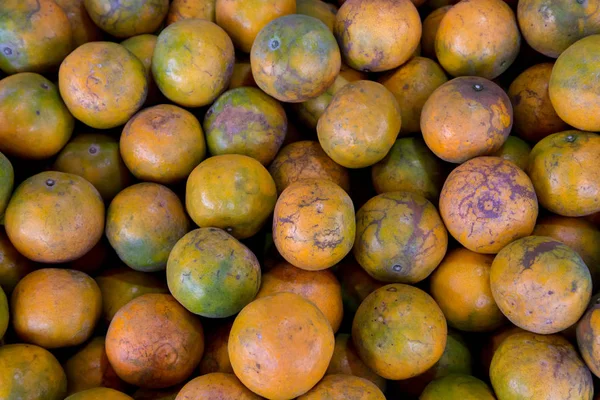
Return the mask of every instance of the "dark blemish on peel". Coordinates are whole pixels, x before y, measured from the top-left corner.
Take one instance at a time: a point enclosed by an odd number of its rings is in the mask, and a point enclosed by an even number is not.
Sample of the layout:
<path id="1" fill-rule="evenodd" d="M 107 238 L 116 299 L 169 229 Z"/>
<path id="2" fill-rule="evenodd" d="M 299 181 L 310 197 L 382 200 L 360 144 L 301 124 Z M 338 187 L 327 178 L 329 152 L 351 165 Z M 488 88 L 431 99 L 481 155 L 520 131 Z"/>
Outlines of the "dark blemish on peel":
<path id="1" fill-rule="evenodd" d="M 56 183 L 54 179 L 47 179 L 46 182 L 45 182 L 48 187 L 53 187 L 55 184 Z"/>
<path id="2" fill-rule="evenodd" d="M 93 155 L 97 153 L 98 151 L 98 149 L 96 145 L 91 145 L 88 151 L 88 152 Z"/>
<path id="3" fill-rule="evenodd" d="M 42 83 L 41 86 L 43 89 L 49 89 L 49 85 L 45 84 L 47 83 Z"/>
<path id="4" fill-rule="evenodd" d="M 473 88 L 476 92 L 479 92 L 483 90 L 484 89 L 483 85 L 479 84 L 475 84 L 474 83 Z"/>
<path id="5" fill-rule="evenodd" d="M 40 115 L 40 111 L 38 110 L 36 110 L 36 115 L 39 116 Z"/>
<path id="6" fill-rule="evenodd" d="M 268 45 L 270 49 L 274 51 L 280 48 L 281 44 L 279 39 L 277 38 L 273 38 L 269 41 Z"/>
<path id="7" fill-rule="evenodd" d="M 577 138 L 573 135 L 571 134 L 567 136 L 566 136 L 565 140 L 570 143 L 574 142 L 576 139 Z"/>
<path id="8" fill-rule="evenodd" d="M 555 293 L 552 291 L 548 291 L 548 295 L 551 295 Z"/>
<path id="9" fill-rule="evenodd" d="M 6 47 L 3 49 L 3 53 L 8 56 L 12 55 L 12 49 L 8 48 L 10 47 Z"/>

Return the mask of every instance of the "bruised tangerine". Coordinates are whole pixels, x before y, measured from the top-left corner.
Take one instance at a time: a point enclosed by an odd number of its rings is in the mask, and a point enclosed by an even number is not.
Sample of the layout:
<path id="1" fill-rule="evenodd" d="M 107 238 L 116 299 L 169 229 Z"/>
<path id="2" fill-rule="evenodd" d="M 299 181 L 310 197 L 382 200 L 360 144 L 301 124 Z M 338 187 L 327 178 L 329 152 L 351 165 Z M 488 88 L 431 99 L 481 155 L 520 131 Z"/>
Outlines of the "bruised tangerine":
<path id="1" fill-rule="evenodd" d="M 87 11 L 89 15 L 96 25 L 106 32 L 115 37 L 120 38 L 126 38 L 145 33 L 152 33 L 158 29 L 162 23 L 169 9 L 169 0 L 83 0 Z"/>

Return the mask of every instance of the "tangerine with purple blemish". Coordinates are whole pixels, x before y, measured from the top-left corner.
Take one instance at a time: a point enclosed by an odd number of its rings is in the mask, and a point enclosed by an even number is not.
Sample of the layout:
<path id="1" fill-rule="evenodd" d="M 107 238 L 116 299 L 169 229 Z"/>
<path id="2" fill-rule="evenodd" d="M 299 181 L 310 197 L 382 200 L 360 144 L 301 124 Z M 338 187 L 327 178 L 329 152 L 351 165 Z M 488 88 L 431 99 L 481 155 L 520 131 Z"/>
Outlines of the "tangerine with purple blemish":
<path id="1" fill-rule="evenodd" d="M 106 32 L 115 37 L 120 38 L 128 38 L 136 35 L 152 33 L 159 29 L 169 9 L 169 0 L 83 0 L 87 11 L 89 15 L 96 25 Z"/>

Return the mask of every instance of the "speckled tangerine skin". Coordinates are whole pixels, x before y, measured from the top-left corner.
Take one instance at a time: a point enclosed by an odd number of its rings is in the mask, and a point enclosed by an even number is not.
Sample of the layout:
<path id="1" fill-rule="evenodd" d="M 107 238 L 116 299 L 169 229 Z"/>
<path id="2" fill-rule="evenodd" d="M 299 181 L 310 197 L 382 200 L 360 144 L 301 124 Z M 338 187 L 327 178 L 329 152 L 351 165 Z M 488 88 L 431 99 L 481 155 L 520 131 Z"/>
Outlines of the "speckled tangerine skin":
<path id="1" fill-rule="evenodd" d="M 512 162 L 524 171 L 526 171 L 529 163 L 529 156 L 532 148 L 523 140 L 516 136 L 510 135 L 499 150 L 492 154 L 492 156 L 499 157 Z"/>
<path id="2" fill-rule="evenodd" d="M 10 241 L 21 254 L 34 261 L 50 263 L 68 262 L 83 256 L 100 240 L 104 230 L 105 209 L 101 196 L 92 184 L 77 175 L 49 171 L 37 174 L 24 181 L 14 192 L 5 213 L 5 228 Z"/>
<path id="3" fill-rule="evenodd" d="M 506 321 L 504 316 L 496 304 L 491 291 L 489 277 L 494 255 L 479 254 L 463 248 L 457 248 L 448 253 L 437 269 L 433 272 L 430 280 L 431 284 L 430 292 L 444 313 L 449 325 L 462 331 L 483 332 L 494 330 L 500 326 Z"/>
<path id="4" fill-rule="evenodd" d="M 5 155 L 0 152 L 0 218 L 3 216 L 13 191 L 14 187 L 14 169 L 9 159 Z"/>
<path id="5" fill-rule="evenodd" d="M 297 14 L 276 18 L 261 30 L 252 46 L 250 57 L 253 76 L 257 84 L 263 91 L 281 101 L 295 103 L 305 101 L 318 96 L 325 92 L 333 83 L 340 70 L 341 58 L 339 48 L 334 36 L 324 23 L 313 17 Z"/>
<path id="6" fill-rule="evenodd" d="M 498 157 L 477 157 L 462 164 L 451 172 L 442 189 L 439 206 L 441 216 L 450 234 L 466 248 L 477 253 L 496 254 L 505 246 L 514 240 L 532 234 L 538 214 L 538 204 L 534 186 L 528 176 L 514 164 Z"/>
<path id="7" fill-rule="evenodd" d="M 175 193 L 166 187 L 155 183 L 144 182 L 128 187 L 117 195 L 110 204 L 107 211 L 106 224 L 106 235 L 111 245 L 121 260 L 131 268 L 145 272 L 151 272 L 165 269 L 169 254 L 178 240 L 188 232 L 190 224 L 182 203 Z"/>
<path id="8" fill-rule="evenodd" d="M 496 84 L 486 79 L 478 77 L 460 77 L 451 80 L 437 88 L 426 101 L 422 110 L 420 124 L 423 137 L 429 148 L 440 158 L 448 162 L 461 163 L 477 156 L 488 155 L 498 150 L 509 135 L 512 128 L 513 112 L 510 100 L 504 91 Z"/>
<path id="9" fill-rule="evenodd" d="M 26 344 L 10 344 L 0 347 L 0 398 L 6 399 L 33 400 L 43 399 L 52 400 L 62 400 L 66 397 L 67 383 L 65 373 L 56 358 L 48 351 L 38 346 Z"/>
<path id="10" fill-rule="evenodd" d="M 64 400 L 133 400 L 133 398 L 129 396 L 122 392 L 115 390 L 111 388 L 103 387 L 97 387 L 73 394 Z"/>
<path id="11" fill-rule="evenodd" d="M 228 87 L 232 75 L 235 58 L 233 43 L 225 31 L 214 23 L 206 20 L 194 19 L 184 19 L 168 26 L 159 35 L 152 60 L 152 71 L 154 79 L 162 93 L 172 102 L 185 107 L 200 107 L 210 104 Z"/>
<path id="12" fill-rule="evenodd" d="M 14 74 L 18 72 L 46 72 L 58 66 L 73 48 L 73 35 L 67 14 L 58 4 L 51 0 L 4 0 L 2 4 L 2 14 L 0 18 L 0 69 L 7 74 Z"/>
<path id="13" fill-rule="evenodd" d="M 0 227 L 0 285 L 6 294 L 10 295 L 17 283 L 33 269 L 33 263 L 24 256 L 19 253 L 10 241 L 3 227 Z"/>
<path id="14" fill-rule="evenodd" d="M 421 48 L 423 56 L 434 60 L 436 59 L 435 46 L 435 39 L 441 20 L 452 6 L 451 5 L 447 5 L 438 8 L 429 13 L 423 21 L 422 27 Z"/>
<path id="15" fill-rule="evenodd" d="M 531 142 L 537 142 L 550 134 L 566 130 L 568 126 L 556 113 L 550 99 L 548 89 L 553 63 L 542 63 L 533 66 L 522 72 L 511 84 L 507 92 L 510 98 L 513 107 L 514 119 L 514 130 L 521 137 Z"/>
<path id="16" fill-rule="evenodd" d="M 170 294 L 146 294 L 131 301 L 117 312 L 110 325 L 106 337 L 106 350 L 109 361 L 120 378 L 131 384 L 148 388 L 163 388 L 175 385 L 187 379 L 200 362 L 204 347 L 204 336 L 201 321 L 177 302 Z"/>
<path id="17" fill-rule="evenodd" d="M 497 397 L 501 399 L 536 398 L 549 398 L 564 399 L 573 398 L 573 394 L 577 392 L 576 399 L 591 400 L 593 396 L 593 383 L 591 374 L 579 357 L 576 351 L 570 343 L 560 335 L 538 335 L 528 332 L 522 332 L 511 336 L 504 340 L 494 355 L 490 369 L 491 382 Z"/>
<path id="18" fill-rule="evenodd" d="M 513 242 L 500 251 L 493 261 L 490 273 L 490 283 L 493 296 L 498 306 L 512 323 L 529 331 L 540 334 L 551 334 L 559 332 L 575 324 L 583 314 L 591 297 L 592 283 L 589 271 L 580 256 L 573 250 L 564 244 L 549 237 L 537 236 L 529 236 Z"/>
<path id="19" fill-rule="evenodd" d="M 172 0 L 165 22 L 167 26 L 180 20 L 187 19 L 195 19 L 193 18 L 204 19 L 215 23 L 216 0 Z"/>
<path id="20" fill-rule="evenodd" d="M 283 400 L 295 398 L 305 393 L 315 385 L 324 375 L 333 353 L 334 345 L 334 335 L 326 318 L 316 306 L 299 295 L 291 293 L 279 293 L 256 300 L 245 307 L 235 319 L 231 332 L 228 346 L 231 362 L 236 375 L 244 385 L 258 395 L 274 400 Z"/>
<path id="21" fill-rule="evenodd" d="M 212 373 L 217 373 L 233 374 L 233 369 L 230 360 L 228 350 L 228 344 L 230 332 L 232 327 L 233 321 L 227 321 L 207 331 L 207 335 L 205 339 L 205 347 L 203 357 L 198 368 L 199 375 L 204 375 Z"/>
<path id="22" fill-rule="evenodd" d="M 326 400 L 334 398 L 342 398 L 348 400 L 385 400 L 386 398 L 382 391 L 374 384 L 368 380 L 356 376 L 340 374 L 334 375 L 327 375 L 314 387 L 307 393 L 297 398 L 299 400 Z"/>
<path id="23" fill-rule="evenodd" d="M 447 336 L 447 325 L 443 314 L 435 302 L 428 294 L 417 288 L 402 284 L 390 284 L 374 291 L 361 304 L 354 319 L 352 327 L 352 338 L 361 359 L 379 375 L 387 379 L 397 380 L 410 378 L 424 372 L 435 364 L 443 354 Z"/>
<path id="24" fill-rule="evenodd" d="M 318 97 L 299 103 L 295 103 L 292 105 L 292 109 L 299 122 L 312 129 L 316 128 L 318 121 L 329 105 L 334 95 L 349 82 L 340 73 L 338 75 L 333 83 L 327 90 Z"/>
<path id="25" fill-rule="evenodd" d="M 277 198 L 277 193 L 275 183 L 266 168 L 256 160 L 248 156 L 233 154 L 229 154 L 210 157 L 195 168 L 189 176 L 186 185 L 186 209 L 190 216 L 199 227 L 214 227 L 223 229 L 236 238 L 241 239 L 251 237 L 259 231 L 273 211 Z"/>
<path id="26" fill-rule="evenodd" d="M 200 376 L 192 380 L 185 385 L 177 395 L 176 400 L 204 400 L 225 399 L 248 400 L 259 400 L 263 398 L 246 388 L 234 374 L 230 373 L 222 373 L 216 372 Z"/>
<path id="27" fill-rule="evenodd" d="M 122 46 L 118 44 L 109 42 L 90 42 L 79 47 L 67 56 L 61 65 L 59 71 L 59 85 L 60 93 L 70 112 L 76 118 L 92 128 L 103 129 L 113 128 L 123 124 L 144 104 L 148 91 L 148 83 L 143 63 L 134 55 Z"/>
<path id="28" fill-rule="evenodd" d="M 281 255 L 290 263 L 298 268 L 314 271 L 325 269 L 334 265 L 340 261 L 349 253 L 353 246 L 356 226 L 354 216 L 354 207 L 351 199 L 344 190 L 329 180 L 319 179 L 300 180 L 286 188 L 281 194 L 275 207 L 273 219 L 273 239 L 276 247 Z"/>
<path id="29" fill-rule="evenodd" d="M 320 20 L 333 32 L 337 10 L 335 5 L 319 0 L 296 0 L 296 13 L 314 17 Z"/>
<path id="30" fill-rule="evenodd" d="M 101 293 L 95 281 L 85 273 L 79 271 L 50 268 L 43 268 L 30 273 L 19 282 L 12 293 L 11 302 L 11 309 L 12 323 L 15 331 L 21 340 L 41 346 L 48 349 L 79 345 L 86 341 L 92 334 L 101 312 Z"/>
<path id="31" fill-rule="evenodd" d="M 389 70 L 404 64 L 412 55 L 420 42 L 422 30 L 421 21 L 417 9 L 410 0 L 385 0 L 381 1 L 365 0 L 346 0 L 337 12 L 334 30 L 335 35 L 339 43 L 344 60 L 349 66 L 358 70 L 376 72 Z"/>
<path id="32" fill-rule="evenodd" d="M 87 11 L 89 15 L 96 25 L 106 32 L 115 37 L 120 38 L 126 38 L 137 35 L 147 33 L 152 33 L 158 29 L 166 16 L 169 9 L 169 0 L 83 0 Z"/>
<path id="33" fill-rule="evenodd" d="M 374 164 L 384 158 L 391 148 L 395 141 L 401 128 L 401 109 L 393 94 L 382 85 L 375 82 L 362 80 L 350 83 L 346 85 L 335 94 L 325 112 L 319 119 L 317 126 L 318 139 L 325 152 L 337 163 L 348 168 L 363 168 Z"/>
<path id="34" fill-rule="evenodd" d="M 421 400 L 439 400 L 443 399 L 450 400 L 495 400 L 492 390 L 481 380 L 472 376 L 463 374 L 451 374 L 433 381 L 425 389 L 419 398 Z"/>
<path id="35" fill-rule="evenodd" d="M 70 139 L 74 126 L 74 120 L 61 98 L 56 86 L 43 76 L 33 73 L 19 73 L 5 78 L 0 81 L 0 120 L 5 121 L 0 127 L 0 151 L 23 158 L 34 159 L 44 159 L 55 155 Z"/>
<path id="36" fill-rule="evenodd" d="M 416 283 L 428 277 L 442 260 L 446 252 L 448 241 L 448 234 L 434 205 L 422 196 L 408 192 L 390 192 L 376 196 L 363 205 L 356 214 L 356 236 L 353 253 L 359 264 L 375 279 L 386 282 Z"/>
<path id="37" fill-rule="evenodd" d="M 70 23 L 72 34 L 72 38 L 73 48 L 76 48 L 85 43 L 89 42 L 102 40 L 102 32 L 98 26 L 93 22 L 85 8 L 84 0 L 54 0 L 57 5 L 63 9 Z"/>
<path id="38" fill-rule="evenodd" d="M 570 217 L 585 216 L 600 211 L 600 170 L 596 168 L 589 168 L 600 158 L 600 135 L 592 133 L 571 130 L 550 135 L 536 144 L 530 154 L 530 162 L 527 171 L 534 185 L 541 206 L 556 214 Z"/>

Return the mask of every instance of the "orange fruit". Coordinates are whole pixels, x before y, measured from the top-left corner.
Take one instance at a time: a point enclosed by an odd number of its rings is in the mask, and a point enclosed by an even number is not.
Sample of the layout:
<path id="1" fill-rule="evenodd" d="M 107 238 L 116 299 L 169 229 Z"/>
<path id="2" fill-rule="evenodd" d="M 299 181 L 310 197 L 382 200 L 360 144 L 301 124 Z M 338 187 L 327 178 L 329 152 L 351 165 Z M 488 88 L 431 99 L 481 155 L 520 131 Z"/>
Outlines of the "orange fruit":
<path id="1" fill-rule="evenodd" d="M 3 337 L 7 330 L 9 322 L 9 307 L 7 298 L 4 290 L 0 286 L 0 341 Z"/>
<path id="2" fill-rule="evenodd" d="M 423 20 L 422 27 L 421 47 L 423 56 L 434 60 L 436 59 L 435 46 L 435 41 L 438 29 L 442 19 L 452 6 L 450 5 L 446 5 L 435 9 Z"/>
<path id="3" fill-rule="evenodd" d="M 291 107 L 295 114 L 295 117 L 307 127 L 312 129 L 316 128 L 319 119 L 323 114 L 327 108 L 335 94 L 349 82 L 340 74 L 338 74 L 333 83 L 326 91 L 319 96 L 303 102 L 291 104 Z"/>
<path id="4" fill-rule="evenodd" d="M 148 90 L 148 84 L 143 63 L 134 55 L 124 47 L 118 44 L 109 42 L 90 42 L 79 47 L 67 56 L 61 65 L 59 72 L 59 85 L 60 93 L 68 108 L 75 118 L 93 128 L 104 129 L 114 128 L 127 122 L 130 118 L 145 102 Z"/>
<path id="5" fill-rule="evenodd" d="M 497 84 L 484 78 L 476 77 L 458 77 L 438 87 L 429 97 L 423 106 L 420 124 L 424 139 L 430 149 L 440 158 L 448 162 L 461 163 L 475 157 L 491 154 L 499 150 L 509 135 L 512 127 L 513 112 L 509 97 Z"/>
<path id="6" fill-rule="evenodd" d="M 149 272 L 164 270 L 166 266 L 169 254 L 179 239 L 188 232 L 190 224 L 182 203 L 175 193 L 166 187 L 155 183 L 139 183 L 125 189 L 114 198 L 108 207 L 106 219 L 106 235 L 111 245 L 121 260 L 130 267 L 138 271 Z"/>
<path id="7" fill-rule="evenodd" d="M 421 38 L 422 28 L 419 14 L 413 3 L 409 0 L 346 0 L 337 12 L 334 30 L 335 35 L 339 43 L 344 60 L 349 66 L 360 71 L 375 72 L 390 70 L 404 64 L 412 55 L 417 48 Z"/>
<path id="8" fill-rule="evenodd" d="M 74 120 L 64 103 L 56 87 L 52 82 L 40 75 L 32 73 L 19 73 L 0 80 L 0 119 L 4 122 L 0 128 L 0 151 L 10 155 L 33 159 L 44 159 L 55 155 L 70 139 L 74 126 Z"/>
<path id="9" fill-rule="evenodd" d="M 374 164 L 384 158 L 391 148 L 397 137 L 401 127 L 401 113 L 399 104 L 391 92 L 382 85 L 371 81 L 356 81 L 346 85 L 335 94 L 326 110 L 319 119 L 317 126 L 318 139 L 325 152 L 337 163 L 348 168 L 363 168 Z"/>
<path id="10" fill-rule="evenodd" d="M 499 150 L 492 154 L 492 156 L 499 157 L 512 162 L 524 171 L 526 171 L 529 163 L 529 156 L 532 148 L 523 140 L 518 137 L 510 135 Z"/>
<path id="11" fill-rule="evenodd" d="M 143 34 L 131 37 L 121 42 L 120 44 L 132 53 L 143 63 L 146 74 L 146 78 L 148 82 L 148 93 L 145 104 L 147 105 L 158 103 L 161 99 L 160 92 L 152 75 L 152 60 L 157 40 L 157 36 L 152 34 Z"/>
<path id="12" fill-rule="evenodd" d="M 0 152 L 0 220 L 3 216 L 13 191 L 14 185 L 14 170 L 12 165 L 9 159 L 5 155 Z"/>
<path id="13" fill-rule="evenodd" d="M 269 95 L 281 101 L 294 103 L 305 101 L 318 96 L 325 92 L 333 83 L 340 70 L 341 62 L 341 57 L 338 45 L 331 31 L 319 20 L 313 17 L 297 14 L 277 18 L 266 25 L 257 35 L 251 50 L 250 58 L 253 76 L 258 86 Z"/>
<path id="14" fill-rule="evenodd" d="M 534 186 L 528 176 L 512 162 L 496 157 L 477 157 L 459 166 L 450 173 L 442 189 L 439 206 L 441 216 L 449 232 L 458 242 L 471 251 L 486 254 L 496 254 L 508 244 L 517 239 L 532 234 L 538 214 L 538 204 Z"/>
<path id="15" fill-rule="evenodd" d="M 102 40 L 102 32 L 96 24 L 91 19 L 84 5 L 84 0 L 54 0 L 57 5 L 63 9 L 69 21 L 72 33 L 72 42 L 75 48 L 85 43 Z"/>
<path id="16" fill-rule="evenodd" d="M 212 373 L 220 373 L 233 374 L 233 369 L 229 358 L 228 347 L 228 343 L 233 321 L 230 320 L 214 326 L 209 331 L 207 328 L 207 334 L 205 340 L 205 347 L 202 360 L 201 361 L 198 368 L 199 375 L 204 375 Z"/>
<path id="17" fill-rule="evenodd" d="M 335 5 L 319 0 L 296 0 L 296 13 L 314 17 L 321 20 L 333 33 L 337 10 Z"/>
<path id="18" fill-rule="evenodd" d="M 132 180 L 131 175 L 120 155 L 118 140 L 109 135 L 88 133 L 75 136 L 60 152 L 53 165 L 54 170 L 81 176 L 94 185 L 105 201 L 110 201 L 122 190 L 129 185 Z"/>
<path id="19" fill-rule="evenodd" d="M 115 37 L 120 38 L 126 38 L 145 33 L 152 33 L 159 28 L 167 14 L 169 7 L 169 0 L 84 0 L 85 7 L 89 15 L 96 25 L 106 32 Z"/>
<path id="20" fill-rule="evenodd" d="M 503 248 L 494 259 L 490 273 L 490 283 L 493 296 L 498 306 L 512 323 L 531 332 L 542 334 L 550 334 L 559 332 L 575 324 L 583 314 L 591 297 L 592 283 L 589 271 L 582 259 L 575 251 L 559 241 L 544 236 L 529 236 L 515 241 Z"/>
<path id="21" fill-rule="evenodd" d="M 333 353 L 334 345 L 334 335 L 326 318 L 315 305 L 297 294 L 289 293 L 279 293 L 258 299 L 246 306 L 235 319 L 230 335 L 228 347 L 232 366 L 236 375 L 244 385 L 258 395 L 274 400 L 284 400 L 298 397 L 312 388 L 324 375 Z"/>
<path id="22" fill-rule="evenodd" d="M 535 145 L 531 152 L 529 160 L 528 173 L 533 183 L 541 206 L 556 214 L 573 217 L 589 215 L 600 211 L 600 171 L 596 168 L 590 168 L 600 157 L 600 135 L 592 133 L 571 130 L 553 134 L 543 139 Z"/>
<path id="23" fill-rule="evenodd" d="M 91 183 L 76 175 L 50 171 L 40 173 L 25 180 L 14 192 L 5 213 L 5 228 L 10 241 L 21 254 L 34 261 L 52 263 L 72 261 L 86 254 L 100 239 L 103 233 L 105 211 L 101 196 Z"/>
<path id="24" fill-rule="evenodd" d="M 100 387 L 90 389 L 80 392 L 73 394 L 64 400 L 133 400 L 133 398 L 119 391 L 110 388 Z"/>
<path id="25" fill-rule="evenodd" d="M 480 356 L 481 356 L 481 364 L 485 369 L 485 371 L 489 371 L 489 367 L 490 367 L 493 356 L 496 351 L 501 343 L 508 337 L 514 334 L 521 333 L 526 331 L 512 324 L 508 324 L 495 331 L 490 333 L 483 345 Z"/>
<path id="26" fill-rule="evenodd" d="M 451 374 L 444 377 L 436 379 L 427 386 L 419 398 L 421 400 L 495 400 L 494 394 L 487 384 L 479 379 L 469 375 L 459 374 Z"/>
<path id="27" fill-rule="evenodd" d="M 193 379 L 185 385 L 177 395 L 176 400 L 203 400 L 224 399 L 247 400 L 259 400 L 263 398 L 255 394 L 245 387 L 235 375 L 230 373 L 222 373 L 216 372 L 200 376 Z"/>
<path id="28" fill-rule="evenodd" d="M 599 327 L 598 316 L 600 307 L 600 303 L 596 298 L 596 302 L 592 299 L 588 308 L 584 315 L 576 325 L 576 332 L 577 344 L 584 361 L 593 374 L 597 376 L 600 375 L 600 350 L 598 346 Z"/>
<path id="29" fill-rule="evenodd" d="M 350 257 L 338 264 L 336 272 L 341 285 L 344 309 L 348 314 L 353 316 L 361 303 L 370 293 L 379 288 L 387 284 L 376 280 L 370 275 L 355 261 L 353 257 Z"/>
<path id="30" fill-rule="evenodd" d="M 101 312 L 101 293 L 95 281 L 85 273 L 79 271 L 53 268 L 43 268 L 30 273 L 19 282 L 12 293 L 11 302 L 11 312 L 13 327 L 19 338 L 28 343 L 32 343 L 48 349 L 79 345 L 86 341 L 92 334 Z"/>
<path id="31" fill-rule="evenodd" d="M 212 22 L 198 19 L 184 19 L 170 25 L 159 34 L 152 60 L 152 74 L 160 90 L 168 99 L 177 104 L 186 107 L 201 107 L 212 103 L 229 85 L 235 60 L 233 43 L 224 30 Z"/>
<path id="32" fill-rule="evenodd" d="M 327 375 L 315 386 L 309 391 L 296 399 L 301 400 L 325 400 L 333 398 L 337 398 L 351 400 L 385 400 L 386 398 L 381 390 L 374 384 L 368 380 L 356 376 L 341 374 Z"/>
<path id="33" fill-rule="evenodd" d="M 106 337 L 106 352 L 110 363 L 120 378 L 131 384 L 147 388 L 165 388 L 182 382 L 189 377 L 200 361 L 204 347 L 203 329 L 199 319 L 189 312 L 168 294 L 145 294 L 131 301 L 119 310 L 111 322 Z"/>
<path id="34" fill-rule="evenodd" d="M 339 75 L 345 79 L 349 82 L 353 82 L 359 80 L 367 80 L 369 75 L 365 72 L 356 70 L 350 67 L 343 62 L 342 62 Z"/>
<path id="35" fill-rule="evenodd" d="M 166 19 L 165 24 L 169 25 L 183 19 L 202 19 L 215 22 L 216 0 L 172 0 Z"/>
<path id="36" fill-rule="evenodd" d="M 82 256 L 66 264 L 65 267 L 87 273 L 89 275 L 94 275 L 105 266 L 105 264 L 108 259 L 110 251 L 110 245 L 104 236 L 95 246 Z"/>
<path id="37" fill-rule="evenodd" d="M 273 211 L 277 197 L 277 193 L 275 183 L 266 168 L 256 160 L 244 155 L 229 154 L 211 157 L 199 164 L 188 177 L 186 188 L 186 209 L 190 216 L 199 227 L 214 227 L 223 229 L 238 239 L 244 239 L 255 235 L 262 227 Z"/>
<path id="38" fill-rule="evenodd" d="M 257 87 L 257 85 L 252 74 L 251 64 L 248 62 L 236 62 L 233 67 L 233 71 L 229 86 L 228 88 L 231 89 L 247 86 L 248 87 Z"/>
<path id="39" fill-rule="evenodd" d="M 6 234 L 3 226 L 0 226 L 0 285 L 6 294 L 10 295 L 17 283 L 33 269 L 33 263 L 17 251 Z"/>
<path id="40" fill-rule="evenodd" d="M 520 50 L 521 38 L 516 18 L 511 8 L 503 0 L 463 0 L 448 10 L 439 25 L 435 41 L 435 51 L 440 64 L 451 76 L 478 76 L 489 79 L 494 79 L 507 70 L 516 58 Z"/>
<path id="41" fill-rule="evenodd" d="M 344 190 L 331 181 L 323 179 L 309 179 L 296 182 L 287 187 L 281 194 L 275 207 L 273 219 L 273 238 L 276 248 L 286 261 L 298 268 L 314 271 L 329 268 L 343 259 L 351 250 L 354 242 L 355 230 L 354 207 L 351 199 Z"/>

